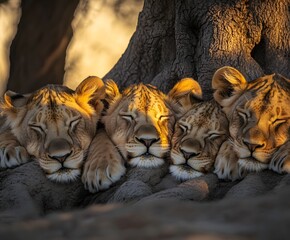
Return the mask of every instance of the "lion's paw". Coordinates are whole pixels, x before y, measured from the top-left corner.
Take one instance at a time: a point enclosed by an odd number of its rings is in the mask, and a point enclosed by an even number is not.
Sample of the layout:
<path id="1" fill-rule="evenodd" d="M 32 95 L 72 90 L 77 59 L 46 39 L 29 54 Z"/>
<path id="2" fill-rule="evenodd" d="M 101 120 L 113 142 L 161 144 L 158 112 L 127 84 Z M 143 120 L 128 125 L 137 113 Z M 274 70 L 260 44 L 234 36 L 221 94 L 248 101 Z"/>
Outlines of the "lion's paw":
<path id="1" fill-rule="evenodd" d="M 6 147 L 0 148 L 0 167 L 3 168 L 11 168 L 22 164 L 28 162 L 30 158 L 29 155 L 24 147 L 20 146 L 8 146 Z"/>
<path id="2" fill-rule="evenodd" d="M 83 182 L 86 189 L 92 193 L 99 192 L 97 191 L 108 189 L 111 185 L 119 180 L 125 173 L 126 169 L 122 161 L 117 160 L 113 159 L 108 160 L 106 159 L 94 159 L 86 162 L 84 166 L 84 170 L 82 176 L 82 182 Z"/>
<path id="3" fill-rule="evenodd" d="M 287 142 L 279 148 L 277 152 L 275 152 L 271 160 L 268 168 L 278 173 L 290 173 L 290 143 L 289 141 Z"/>
<path id="4" fill-rule="evenodd" d="M 222 145 L 220 149 L 216 158 L 214 168 L 214 172 L 218 177 L 220 179 L 232 180 L 233 181 L 241 178 L 244 174 L 242 170 L 239 166 L 238 163 L 238 157 L 229 141 L 225 141 Z"/>

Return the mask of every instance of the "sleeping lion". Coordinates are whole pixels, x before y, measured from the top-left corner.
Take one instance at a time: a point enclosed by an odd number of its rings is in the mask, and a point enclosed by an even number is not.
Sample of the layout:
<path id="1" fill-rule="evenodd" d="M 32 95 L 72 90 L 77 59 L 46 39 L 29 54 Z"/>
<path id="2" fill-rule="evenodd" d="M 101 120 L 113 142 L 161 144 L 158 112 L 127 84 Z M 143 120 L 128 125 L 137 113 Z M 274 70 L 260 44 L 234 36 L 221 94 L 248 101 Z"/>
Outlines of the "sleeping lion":
<path id="1" fill-rule="evenodd" d="M 0 105 L 1 117 L 2 124 L 0 131 L 0 168 L 10 168 L 25 163 L 31 158 L 35 159 L 46 174 L 49 179 L 58 182 L 67 182 L 75 180 L 79 175 L 90 144 L 96 132 L 96 127 L 103 108 L 102 100 L 105 94 L 105 89 L 103 81 L 96 77 L 89 77 L 79 84 L 75 91 L 64 86 L 56 85 L 48 85 L 30 94 L 22 95 L 9 91 L 5 93 L 4 98 Z"/>
<path id="2" fill-rule="evenodd" d="M 114 81 L 110 80 L 106 81 L 106 100 L 109 106 L 105 114 L 102 118 L 105 130 L 100 130 L 94 139 L 90 148 L 87 160 L 84 166 L 84 170 L 82 178 L 86 188 L 91 192 L 102 190 L 107 188 L 120 179 L 125 172 L 125 163 L 134 167 L 156 168 L 162 165 L 168 158 L 170 150 L 170 142 L 175 122 L 176 117 L 181 111 L 182 105 L 188 102 L 190 103 L 195 90 L 195 83 L 188 79 L 176 84 L 167 95 L 164 94 L 155 87 L 141 83 L 129 86 L 124 90 L 121 93 Z M 112 144 L 115 148 L 111 148 Z"/>
<path id="3" fill-rule="evenodd" d="M 243 177 L 246 172 L 254 172 L 263 170 L 268 168 L 280 173 L 285 172 L 290 172 L 289 157 L 290 117 L 290 81 L 284 77 L 278 74 L 267 75 L 259 78 L 251 82 L 247 82 L 244 76 L 237 70 L 231 67 L 223 67 L 214 74 L 212 82 L 212 86 L 215 91 L 214 96 L 215 100 L 220 104 L 229 121 L 229 129 L 230 137 L 222 146 L 216 159 L 215 166 L 215 172 L 219 178 L 234 180 Z"/>
<path id="4" fill-rule="evenodd" d="M 212 172 L 216 156 L 222 144 L 228 137 L 228 122 L 226 117 L 219 105 L 214 100 L 208 101 L 203 101 L 201 98 L 201 89 L 198 83 L 196 81 L 196 91 L 200 94 L 194 97 L 197 100 L 189 105 L 183 105 L 184 114 L 180 117 L 177 120 L 171 142 L 172 145 L 170 154 L 171 158 L 170 173 L 176 178 L 180 180 L 186 180 L 198 177 L 208 172 Z"/>

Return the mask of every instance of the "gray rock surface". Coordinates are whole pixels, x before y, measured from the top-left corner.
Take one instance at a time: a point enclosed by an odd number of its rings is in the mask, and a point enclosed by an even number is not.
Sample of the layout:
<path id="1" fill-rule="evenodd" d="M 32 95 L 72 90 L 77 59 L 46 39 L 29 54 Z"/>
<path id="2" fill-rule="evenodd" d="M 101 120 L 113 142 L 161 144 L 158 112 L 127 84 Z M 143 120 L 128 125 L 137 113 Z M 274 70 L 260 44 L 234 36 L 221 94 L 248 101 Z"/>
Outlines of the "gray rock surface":
<path id="1" fill-rule="evenodd" d="M 84 190 L 80 181 L 69 184 L 59 184 L 48 181 L 35 162 L 31 162 L 17 168 L 0 172 L 0 239 L 129 239 L 196 239 L 200 240 L 239 239 L 289 239 L 290 205 L 290 174 L 280 175 L 270 171 L 249 174 L 242 181 L 228 182 L 218 180 L 214 174 L 210 174 L 191 180 L 182 183 L 175 180 L 167 172 L 167 166 L 157 169 L 129 169 L 126 175 L 116 184 L 108 190 L 94 194 L 90 194 Z"/>
<path id="2" fill-rule="evenodd" d="M 6 223 L 33 218 L 37 218 L 44 215 L 55 211 L 72 209 L 74 207 L 78 206 L 84 197 L 88 194 L 84 189 L 81 181 L 65 184 L 55 183 L 48 180 L 36 162 L 33 161 L 12 169 L 2 170 L 0 173 L 0 223 Z"/>

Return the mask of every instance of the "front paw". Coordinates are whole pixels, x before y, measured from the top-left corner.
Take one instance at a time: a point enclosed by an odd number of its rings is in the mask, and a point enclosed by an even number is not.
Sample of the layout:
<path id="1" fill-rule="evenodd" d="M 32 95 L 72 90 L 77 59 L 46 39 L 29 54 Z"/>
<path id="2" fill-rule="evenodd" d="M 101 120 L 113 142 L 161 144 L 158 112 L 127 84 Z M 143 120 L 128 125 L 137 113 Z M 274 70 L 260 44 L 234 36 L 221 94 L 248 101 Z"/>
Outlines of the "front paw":
<path id="1" fill-rule="evenodd" d="M 111 185 L 119 180 L 125 173 L 126 169 L 122 161 L 112 159 L 108 160 L 104 158 L 99 157 L 92 160 L 89 159 L 85 164 L 82 176 L 82 182 L 84 183 L 85 189 L 86 189 L 92 193 L 99 192 L 97 191 L 108 189 Z"/>
<path id="2" fill-rule="evenodd" d="M 215 162 L 214 168 L 214 172 L 218 177 L 220 179 L 230 180 L 234 181 L 241 178 L 244 174 L 241 168 L 239 167 L 238 162 L 238 157 L 233 148 L 232 144 L 228 141 L 227 141 L 222 144 L 222 145 L 217 155 Z"/>
<path id="3" fill-rule="evenodd" d="M 271 160 L 268 168 L 278 173 L 290 173 L 290 142 L 287 142 L 276 151 L 278 152 L 275 152 Z"/>
<path id="4" fill-rule="evenodd" d="M 29 155 L 24 147 L 20 146 L 14 146 L 16 147 L 8 146 L 6 147 L 0 148 L 0 167 L 3 168 L 11 168 L 20 165 L 29 161 L 30 159 Z"/>

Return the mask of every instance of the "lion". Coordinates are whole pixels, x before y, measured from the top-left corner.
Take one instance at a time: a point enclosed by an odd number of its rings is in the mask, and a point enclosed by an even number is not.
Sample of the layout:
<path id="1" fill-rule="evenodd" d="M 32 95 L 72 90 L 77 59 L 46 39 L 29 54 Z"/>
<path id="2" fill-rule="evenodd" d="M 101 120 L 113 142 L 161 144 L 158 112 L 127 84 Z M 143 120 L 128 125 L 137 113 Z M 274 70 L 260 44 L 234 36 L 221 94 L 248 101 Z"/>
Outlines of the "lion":
<path id="1" fill-rule="evenodd" d="M 78 178 L 81 173 L 83 163 L 88 151 L 91 142 L 96 132 L 97 124 L 100 118 L 103 108 L 102 100 L 105 95 L 105 87 L 103 81 L 97 77 L 88 77 L 78 85 L 75 91 L 60 85 L 48 85 L 30 94 L 23 95 L 10 91 L 6 92 L 0 106 L 2 117 L 2 122 L 0 138 L 0 155 L 1 159 L 0 164 L 0 168 L 10 168 L 25 163 L 31 159 L 35 159 L 44 171 L 49 180 L 60 182 L 68 182 L 73 181 Z"/>
<path id="2" fill-rule="evenodd" d="M 141 83 L 132 85 L 120 92 L 116 83 L 112 80 L 106 81 L 106 100 L 108 104 L 108 108 L 101 120 L 105 129 L 97 134 L 91 145 L 86 163 L 85 164 L 82 179 L 86 188 L 92 193 L 109 188 L 114 183 L 118 181 L 126 171 L 125 164 L 134 167 L 153 168 L 157 168 L 167 162 L 170 149 L 170 141 L 174 127 L 176 117 L 181 110 L 182 104 L 190 104 L 193 95 L 197 95 L 195 92 L 195 83 L 190 79 L 184 79 L 175 85 L 167 95 L 163 93 L 153 86 Z M 113 145 L 115 149 L 110 148 Z"/>
<path id="3" fill-rule="evenodd" d="M 205 173 L 212 172 L 216 156 L 222 144 L 228 137 L 228 122 L 226 117 L 221 108 L 214 100 L 202 101 L 192 104 L 189 109 L 176 121 L 174 133 L 172 137 L 172 145 L 170 154 L 172 163 L 170 166 L 170 173 L 177 179 L 182 181 L 195 178 L 204 175 Z"/>
<path id="4" fill-rule="evenodd" d="M 224 143 L 216 159 L 215 166 L 215 172 L 219 178 L 234 180 L 242 178 L 248 172 L 257 172 L 268 168 L 280 173 L 283 172 L 289 172 L 289 157 L 287 148 L 290 130 L 290 104 L 290 81 L 284 77 L 278 74 L 267 75 L 256 79 L 251 82 L 247 82 L 245 78 L 237 69 L 227 66 L 217 70 L 213 77 L 212 84 L 214 91 L 214 98 L 222 108 L 229 121 L 229 131 L 230 137 Z"/>

